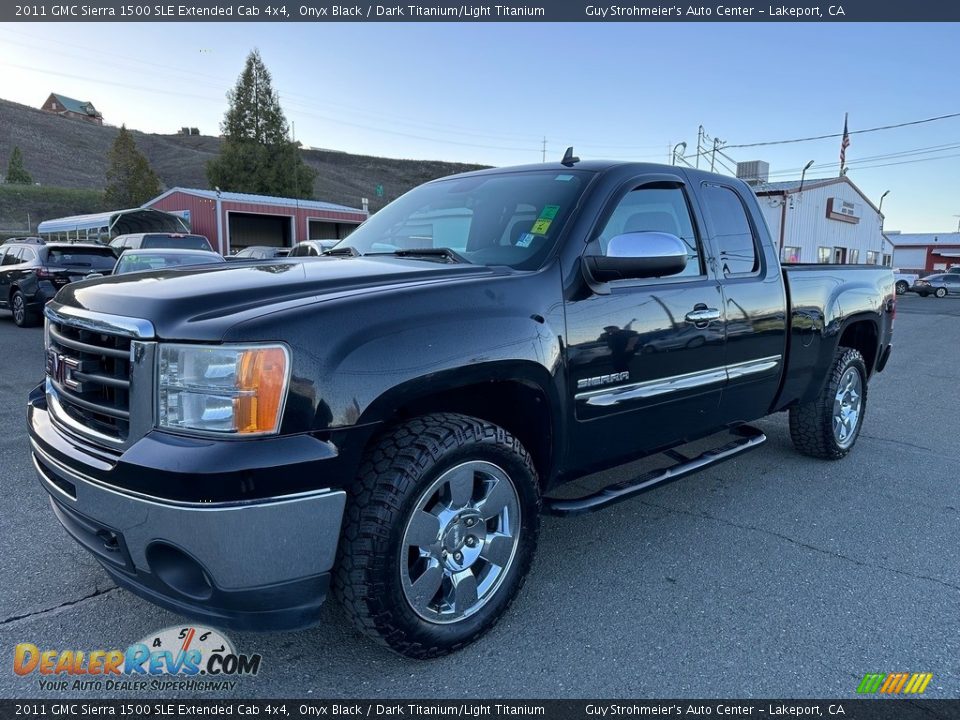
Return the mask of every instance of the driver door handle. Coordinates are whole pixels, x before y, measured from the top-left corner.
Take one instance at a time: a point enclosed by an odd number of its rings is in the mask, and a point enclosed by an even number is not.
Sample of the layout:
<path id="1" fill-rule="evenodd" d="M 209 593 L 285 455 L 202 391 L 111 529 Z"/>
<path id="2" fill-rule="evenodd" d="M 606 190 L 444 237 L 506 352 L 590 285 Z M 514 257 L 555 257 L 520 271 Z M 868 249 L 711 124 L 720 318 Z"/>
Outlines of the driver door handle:
<path id="1" fill-rule="evenodd" d="M 713 308 L 699 308 L 685 314 L 685 321 L 698 325 L 715 321 L 720 319 L 720 310 Z"/>

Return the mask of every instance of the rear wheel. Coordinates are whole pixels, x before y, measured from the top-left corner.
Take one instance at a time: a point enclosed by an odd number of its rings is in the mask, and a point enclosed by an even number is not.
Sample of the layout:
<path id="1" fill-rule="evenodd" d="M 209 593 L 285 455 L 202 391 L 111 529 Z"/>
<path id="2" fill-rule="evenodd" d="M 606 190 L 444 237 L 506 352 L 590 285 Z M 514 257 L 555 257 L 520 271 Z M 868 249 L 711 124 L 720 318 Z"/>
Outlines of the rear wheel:
<path id="1" fill-rule="evenodd" d="M 864 359 L 860 352 L 854 349 L 841 346 L 838 350 L 827 381 L 815 401 L 790 408 L 789 422 L 792 441 L 799 452 L 811 456 L 824 459 L 838 459 L 844 457 L 854 445 L 859 435 L 866 407 L 867 393 L 867 374 Z"/>
<path id="2" fill-rule="evenodd" d="M 902 280 L 896 282 L 895 289 L 897 295 L 902 295 L 906 293 L 909 288 L 908 282 Z"/>
<path id="3" fill-rule="evenodd" d="M 948 293 L 946 288 L 940 287 L 941 288 L 937 288 L 934 294 L 936 298 L 941 298 L 945 297 Z"/>
<path id="4" fill-rule="evenodd" d="M 26 300 L 21 291 L 17 290 L 13 293 L 11 300 L 11 307 L 14 323 L 19 327 L 30 327 L 36 324 L 38 319 L 38 315 L 27 307 Z"/>
<path id="5" fill-rule="evenodd" d="M 348 504 L 335 579 L 336 594 L 359 629 L 399 653 L 414 658 L 436 657 L 458 649 L 479 638 L 497 622 L 522 587 L 534 554 L 538 529 L 540 501 L 535 469 L 524 447 L 506 430 L 478 419 L 456 414 L 435 414 L 408 421 L 384 436 L 367 455 Z"/>

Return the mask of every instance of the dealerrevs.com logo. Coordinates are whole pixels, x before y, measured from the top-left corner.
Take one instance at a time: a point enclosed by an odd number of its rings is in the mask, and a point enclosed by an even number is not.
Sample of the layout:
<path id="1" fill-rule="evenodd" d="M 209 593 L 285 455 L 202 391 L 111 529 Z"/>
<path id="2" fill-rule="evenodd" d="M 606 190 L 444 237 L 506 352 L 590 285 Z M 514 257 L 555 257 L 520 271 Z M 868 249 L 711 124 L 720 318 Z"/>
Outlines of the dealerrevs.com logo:
<path id="1" fill-rule="evenodd" d="M 36 677 L 40 691 L 87 690 L 127 692 L 169 690 L 216 691 L 231 690 L 236 686 L 238 677 L 258 675 L 262 659 L 260 654 L 239 654 L 226 636 L 216 630 L 195 626 L 171 627 L 150 635 L 124 649 L 102 649 L 86 650 L 42 648 L 32 643 L 20 643 L 14 648 L 13 673 L 23 677 Z"/>

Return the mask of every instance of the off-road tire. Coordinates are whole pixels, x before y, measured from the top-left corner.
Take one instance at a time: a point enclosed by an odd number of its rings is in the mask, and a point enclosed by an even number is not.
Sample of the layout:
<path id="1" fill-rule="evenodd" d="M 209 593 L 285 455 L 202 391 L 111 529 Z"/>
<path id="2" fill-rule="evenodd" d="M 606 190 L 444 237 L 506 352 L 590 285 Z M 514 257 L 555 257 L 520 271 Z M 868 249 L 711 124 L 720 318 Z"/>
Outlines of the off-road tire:
<path id="1" fill-rule="evenodd" d="M 491 629 L 511 604 L 526 579 L 535 550 L 539 527 L 540 497 L 536 471 L 528 453 L 513 435 L 494 424 L 465 415 L 446 413 L 418 417 L 388 430 L 366 454 L 353 487 L 349 492 L 334 578 L 334 593 L 357 629 L 403 656 L 420 659 L 438 657 L 457 650 L 473 642 Z M 502 468 L 509 476 L 517 492 L 521 513 L 519 540 L 512 563 L 496 591 L 476 613 L 450 624 L 432 623 L 415 613 L 402 592 L 400 568 L 404 528 L 422 493 L 447 469 L 469 460 L 485 460 Z"/>
<path id="2" fill-rule="evenodd" d="M 792 407 L 789 413 L 789 423 L 791 438 L 796 449 L 802 454 L 821 459 L 836 460 L 845 456 L 854 446 L 861 430 L 866 409 L 868 391 L 866 366 L 862 354 L 856 349 L 840 346 L 837 350 L 833 364 L 830 369 L 827 381 L 814 401 Z M 841 378 L 850 367 L 855 367 L 860 374 L 862 404 L 853 441 L 845 447 L 841 446 L 836 439 L 833 428 L 834 400 L 838 391 Z"/>

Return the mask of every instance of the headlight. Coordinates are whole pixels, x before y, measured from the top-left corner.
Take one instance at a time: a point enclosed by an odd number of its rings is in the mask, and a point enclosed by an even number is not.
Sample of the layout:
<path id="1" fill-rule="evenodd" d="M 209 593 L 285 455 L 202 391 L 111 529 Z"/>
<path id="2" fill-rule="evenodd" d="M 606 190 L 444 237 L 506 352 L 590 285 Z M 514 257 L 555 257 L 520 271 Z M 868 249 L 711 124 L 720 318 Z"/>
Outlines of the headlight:
<path id="1" fill-rule="evenodd" d="M 159 350 L 158 386 L 158 424 L 160 428 L 218 434 L 240 434 L 244 435 L 275 434 L 279 430 L 290 370 L 288 349 L 282 345 L 210 346 L 161 344 Z"/>

